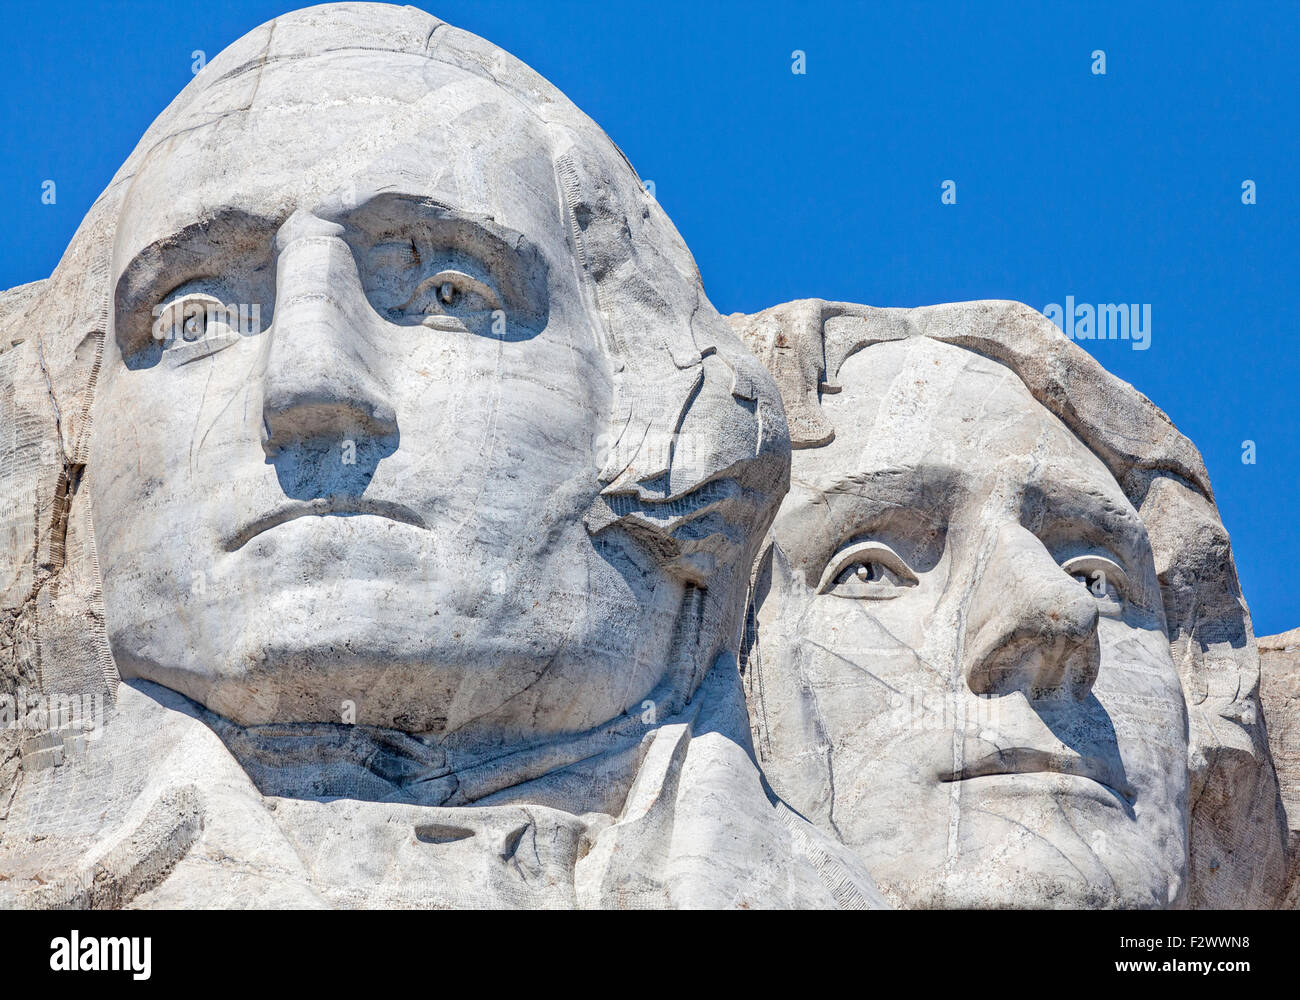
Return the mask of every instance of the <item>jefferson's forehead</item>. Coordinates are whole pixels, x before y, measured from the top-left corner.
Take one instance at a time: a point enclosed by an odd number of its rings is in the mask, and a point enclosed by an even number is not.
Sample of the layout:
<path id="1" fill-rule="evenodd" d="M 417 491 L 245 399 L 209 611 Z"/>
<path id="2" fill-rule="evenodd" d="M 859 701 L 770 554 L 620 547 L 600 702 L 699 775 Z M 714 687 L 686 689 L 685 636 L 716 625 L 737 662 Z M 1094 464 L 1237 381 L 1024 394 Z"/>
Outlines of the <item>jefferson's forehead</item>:
<path id="1" fill-rule="evenodd" d="M 342 193 L 389 190 L 425 195 L 470 214 L 486 216 L 529 237 L 547 253 L 562 252 L 566 231 L 557 194 L 549 137 L 543 124 L 514 98 L 490 80 L 420 56 L 401 53 L 342 52 L 320 59 L 294 60 L 218 82 L 197 96 L 146 153 L 131 185 L 118 226 L 115 260 L 118 271 L 141 249 L 197 221 L 236 210 L 252 218 L 280 219 Z"/>
<path id="2" fill-rule="evenodd" d="M 943 480 L 955 484 L 973 482 L 1013 465 L 1022 465 L 1027 484 L 1092 496 L 1109 508 L 1129 512 L 1136 525 L 1138 518 L 1110 470 L 1083 442 L 1037 400 L 1012 370 L 982 355 L 928 338 L 914 338 L 871 346 L 849 357 L 836 378 L 843 391 L 822 396 L 823 410 L 835 429 L 835 439 L 825 447 L 794 451 L 791 478 L 823 491 L 836 492 L 846 480 L 861 479 L 867 484 L 881 470 L 894 470 L 888 478 L 896 483 L 899 470 L 943 470 Z"/>

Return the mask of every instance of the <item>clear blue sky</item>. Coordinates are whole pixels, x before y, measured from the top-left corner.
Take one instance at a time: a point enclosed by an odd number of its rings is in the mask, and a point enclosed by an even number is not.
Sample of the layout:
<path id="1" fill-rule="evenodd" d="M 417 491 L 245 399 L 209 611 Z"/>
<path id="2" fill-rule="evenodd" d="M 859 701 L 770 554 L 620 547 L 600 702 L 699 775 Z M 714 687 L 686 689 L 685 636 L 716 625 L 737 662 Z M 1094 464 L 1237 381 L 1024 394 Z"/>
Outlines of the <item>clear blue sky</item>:
<path id="1" fill-rule="evenodd" d="M 785 4 L 693 2 L 573 3 L 459 1 L 420 6 L 511 51 L 547 77 L 606 129 L 647 179 L 697 257 L 711 299 L 724 314 L 809 296 L 902 306 L 978 298 L 1015 298 L 1039 308 L 1062 301 L 1151 303 L 1153 331 L 1149 351 L 1119 341 L 1085 344 L 1104 365 L 1154 399 L 1205 456 L 1259 635 L 1300 625 L 1299 583 L 1300 365 L 1294 297 L 1300 293 L 1300 5 L 1171 3 Z M 150 0 L 138 3 L 8 3 L 3 16 L 10 45 L 0 66 L 5 153 L 0 163 L 0 288 L 48 276 L 82 216 L 152 120 L 191 77 L 191 51 L 214 53 L 248 30 L 299 2 Z M 940 205 L 940 184 L 957 181 L 957 205 Z M 1242 205 L 1241 184 L 1256 181 L 1257 205 Z M 57 181 L 56 205 L 40 202 L 45 179 Z M 1242 441 L 1255 441 L 1257 464 L 1242 464 Z M 795 49 L 806 52 L 806 75 L 790 72 Z M 1106 75 L 1091 72 L 1095 48 L 1106 51 Z"/>

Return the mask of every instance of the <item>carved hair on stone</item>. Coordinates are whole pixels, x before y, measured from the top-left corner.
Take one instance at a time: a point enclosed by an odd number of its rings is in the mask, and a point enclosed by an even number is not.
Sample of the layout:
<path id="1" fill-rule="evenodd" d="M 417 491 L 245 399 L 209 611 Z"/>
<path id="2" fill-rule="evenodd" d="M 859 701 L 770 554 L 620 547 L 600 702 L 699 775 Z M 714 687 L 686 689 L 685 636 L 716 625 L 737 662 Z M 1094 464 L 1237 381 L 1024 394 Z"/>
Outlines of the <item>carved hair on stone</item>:
<path id="1" fill-rule="evenodd" d="M 1034 397 L 1104 463 L 1144 522 L 1152 545 L 1173 659 L 1180 675 L 1188 709 L 1191 836 L 1189 907 L 1270 906 L 1282 878 L 1282 824 L 1277 807 L 1277 788 L 1259 702 L 1259 655 L 1224 528 L 1199 451 L 1148 398 L 1110 373 L 1037 311 L 1016 301 L 982 301 L 913 308 L 881 308 L 819 300 L 799 300 L 751 315 L 733 314 L 731 324 L 775 376 L 785 404 L 793 448 L 817 448 L 834 440 L 836 430 L 821 411 L 821 394 L 839 392 L 838 377 L 846 358 L 873 344 L 928 336 L 994 360 L 1012 370 Z"/>

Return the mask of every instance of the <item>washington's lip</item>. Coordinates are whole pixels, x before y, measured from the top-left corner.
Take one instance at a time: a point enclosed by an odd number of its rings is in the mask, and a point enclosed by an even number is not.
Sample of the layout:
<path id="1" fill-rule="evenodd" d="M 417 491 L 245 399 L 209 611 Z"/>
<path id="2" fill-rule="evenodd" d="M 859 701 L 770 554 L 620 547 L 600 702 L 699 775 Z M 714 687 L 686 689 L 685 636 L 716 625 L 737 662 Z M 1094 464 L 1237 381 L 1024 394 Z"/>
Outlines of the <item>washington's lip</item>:
<path id="1" fill-rule="evenodd" d="M 940 775 L 940 780 L 947 782 L 990 776 L 1044 773 L 1056 773 L 1087 778 L 1104 787 L 1128 804 L 1133 804 L 1137 794 L 1126 780 L 1118 766 L 1102 758 L 1085 756 L 1066 752 L 1048 751 L 1030 747 L 1010 747 L 997 750 L 967 763 L 959 770 Z"/>
<path id="2" fill-rule="evenodd" d="M 426 526 L 422 518 L 407 506 L 395 502 L 348 496 L 334 496 L 303 501 L 290 501 L 247 523 L 226 539 L 223 547 L 228 551 L 235 551 L 260 534 L 272 528 L 298 518 L 310 516 L 341 516 L 372 515 L 422 528 Z"/>

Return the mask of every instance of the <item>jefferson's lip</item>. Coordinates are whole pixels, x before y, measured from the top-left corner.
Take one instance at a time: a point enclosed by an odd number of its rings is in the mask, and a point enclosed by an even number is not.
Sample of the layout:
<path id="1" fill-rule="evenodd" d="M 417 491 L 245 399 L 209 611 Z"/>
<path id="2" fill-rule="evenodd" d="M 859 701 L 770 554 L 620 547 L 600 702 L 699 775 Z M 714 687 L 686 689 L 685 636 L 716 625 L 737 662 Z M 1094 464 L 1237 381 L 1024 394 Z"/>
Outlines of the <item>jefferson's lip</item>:
<path id="1" fill-rule="evenodd" d="M 223 546 L 227 552 L 237 550 L 254 537 L 276 526 L 301 517 L 312 516 L 335 516 L 372 515 L 422 528 L 426 525 L 421 517 L 403 504 L 360 497 L 335 496 L 305 501 L 291 501 L 249 522 L 227 538 Z"/>
<path id="2" fill-rule="evenodd" d="M 1056 773 L 1087 778 L 1101 785 L 1130 805 L 1135 801 L 1136 794 L 1116 766 L 1105 759 L 1061 752 L 1046 751 L 1030 747 L 1003 748 L 967 763 L 960 770 L 940 775 L 940 780 L 948 782 L 988 776 L 1042 773 Z"/>

